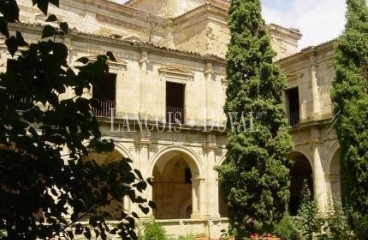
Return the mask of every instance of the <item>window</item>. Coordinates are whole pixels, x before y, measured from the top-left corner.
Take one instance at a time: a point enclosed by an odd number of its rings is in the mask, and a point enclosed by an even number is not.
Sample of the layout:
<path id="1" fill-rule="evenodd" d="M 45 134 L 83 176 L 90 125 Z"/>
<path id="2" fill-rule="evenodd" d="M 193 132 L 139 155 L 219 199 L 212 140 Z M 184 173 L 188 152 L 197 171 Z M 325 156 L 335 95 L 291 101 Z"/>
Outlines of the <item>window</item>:
<path id="1" fill-rule="evenodd" d="M 184 122 L 184 106 L 185 98 L 184 100 L 185 92 L 185 85 L 183 84 L 170 82 L 166 82 L 166 122 L 171 123 L 183 124 Z"/>
<path id="2" fill-rule="evenodd" d="M 286 97 L 286 104 L 289 123 L 290 126 L 294 126 L 298 124 L 300 122 L 299 111 L 299 96 L 298 87 L 296 87 L 288 90 L 287 89 L 285 93 Z"/>
<path id="3" fill-rule="evenodd" d="M 31 92 L 28 91 L 28 84 L 29 83 L 25 82 L 25 78 L 22 78 L 22 74 L 19 64 L 18 60 L 14 59 L 7 59 L 6 71 L 9 73 L 14 74 L 15 79 L 18 83 L 18 87 L 16 87 L 20 90 L 18 91 L 17 95 L 10 95 L 9 98 L 10 99 L 14 102 L 18 103 L 17 109 L 20 110 L 25 110 L 30 108 L 34 105 L 33 104 L 32 98 L 33 99 Z"/>
<path id="4" fill-rule="evenodd" d="M 92 93 L 93 98 L 100 99 L 101 109 L 94 109 L 93 112 L 96 116 L 100 116 L 109 117 L 111 116 L 111 110 L 109 109 L 115 109 L 116 107 L 116 74 L 111 73 L 107 74 L 103 77 L 99 79 L 98 80 L 97 84 L 93 89 L 93 95 Z"/>

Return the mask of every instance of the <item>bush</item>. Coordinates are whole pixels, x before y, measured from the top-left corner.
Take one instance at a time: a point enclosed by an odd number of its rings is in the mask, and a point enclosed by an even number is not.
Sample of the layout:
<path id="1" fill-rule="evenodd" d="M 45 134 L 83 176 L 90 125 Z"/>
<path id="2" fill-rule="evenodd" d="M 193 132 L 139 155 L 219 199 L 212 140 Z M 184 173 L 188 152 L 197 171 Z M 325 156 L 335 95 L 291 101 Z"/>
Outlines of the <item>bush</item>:
<path id="1" fill-rule="evenodd" d="M 301 203 L 300 207 L 298 211 L 298 216 L 296 219 L 296 227 L 298 235 L 298 239 L 312 240 L 313 238 L 313 233 L 319 230 L 318 227 L 320 226 L 319 223 L 317 216 L 317 204 L 315 200 L 312 200 L 312 198 L 310 190 L 309 190 L 307 181 L 305 180 L 303 184 L 302 190 L 301 193 Z"/>
<path id="2" fill-rule="evenodd" d="M 163 227 L 160 225 L 153 219 L 154 220 L 152 220 L 148 222 L 143 222 L 142 224 L 143 230 L 143 234 L 140 234 L 139 239 L 140 240 L 167 240 L 166 233 Z"/>
<path id="3" fill-rule="evenodd" d="M 361 219 L 355 221 L 354 224 L 354 230 L 356 237 L 356 239 L 367 239 L 368 220 L 368 215 L 364 215 Z"/>
<path id="4" fill-rule="evenodd" d="M 328 216 L 323 219 L 323 224 L 322 233 L 318 235 L 318 239 L 321 240 L 347 240 L 352 239 L 351 230 L 347 220 L 347 218 L 343 208 L 340 202 L 334 202 L 334 212 L 332 213 Z M 364 239 L 362 238 L 357 238 L 360 239 Z"/>
<path id="5" fill-rule="evenodd" d="M 295 220 L 290 216 L 291 215 L 285 214 L 281 221 L 275 225 L 275 229 L 274 233 L 283 240 L 297 240 L 297 233 L 296 224 Z"/>

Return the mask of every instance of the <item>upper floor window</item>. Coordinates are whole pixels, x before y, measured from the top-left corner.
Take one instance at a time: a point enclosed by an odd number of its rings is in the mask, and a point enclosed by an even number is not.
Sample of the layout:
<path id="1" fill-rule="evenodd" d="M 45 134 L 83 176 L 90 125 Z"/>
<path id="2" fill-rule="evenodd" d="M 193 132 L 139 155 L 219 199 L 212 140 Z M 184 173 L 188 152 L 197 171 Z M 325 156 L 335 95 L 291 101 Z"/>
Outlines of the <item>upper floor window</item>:
<path id="1" fill-rule="evenodd" d="M 99 79 L 98 80 L 97 84 L 93 89 L 92 97 L 100 100 L 100 102 L 102 109 L 94 109 L 92 113 L 98 116 L 110 117 L 112 112 L 110 111 L 115 111 L 116 105 L 116 74 L 110 73 L 108 74 L 107 74 L 103 77 Z"/>
<path id="2" fill-rule="evenodd" d="M 299 124 L 300 120 L 300 115 L 299 106 L 300 108 L 299 101 L 299 94 L 298 87 L 294 87 L 296 88 L 289 89 L 285 91 L 286 101 L 286 108 L 288 117 L 289 125 L 292 126 Z"/>
<path id="3" fill-rule="evenodd" d="M 185 94 L 185 85 L 183 84 L 171 82 L 166 82 L 166 122 L 171 123 L 183 124 L 184 122 L 184 114 Z"/>

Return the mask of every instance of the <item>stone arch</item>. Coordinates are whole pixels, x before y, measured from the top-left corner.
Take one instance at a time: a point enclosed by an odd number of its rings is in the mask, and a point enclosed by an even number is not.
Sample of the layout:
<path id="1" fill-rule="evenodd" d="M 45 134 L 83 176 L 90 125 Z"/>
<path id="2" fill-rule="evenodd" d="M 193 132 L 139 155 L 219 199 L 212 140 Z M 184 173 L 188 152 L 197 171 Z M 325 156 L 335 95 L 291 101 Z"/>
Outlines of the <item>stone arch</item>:
<path id="1" fill-rule="evenodd" d="M 328 159 L 326 169 L 327 169 L 327 173 L 330 173 L 338 171 L 339 174 L 340 172 L 340 165 L 339 163 L 336 167 L 334 164 L 336 163 L 336 157 L 340 158 L 340 146 L 338 142 L 339 141 L 335 141 L 331 147 L 328 152 Z M 338 169 L 335 168 L 337 167 Z"/>
<path id="2" fill-rule="evenodd" d="M 149 162 L 150 162 L 150 168 L 148 172 L 153 173 L 154 168 L 156 164 L 159 159 L 166 155 L 175 154 L 180 154 L 184 156 L 189 160 L 188 164 L 192 171 L 193 177 L 198 178 L 202 177 L 203 176 L 202 169 L 203 164 L 201 160 L 201 159 L 196 152 L 189 148 L 184 147 L 180 146 L 167 146 L 169 147 L 164 147 L 159 150 L 156 154 L 152 156 Z"/>
<path id="3" fill-rule="evenodd" d="M 331 209 L 333 209 L 333 202 L 336 201 L 342 201 L 343 199 L 343 190 L 341 181 L 340 170 L 340 149 L 338 143 L 332 147 L 330 152 L 328 161 L 327 166 L 326 181 L 327 179 L 327 192 L 329 207 Z"/>
<path id="4" fill-rule="evenodd" d="M 227 204 L 226 199 L 221 192 L 221 188 L 218 182 L 218 210 L 220 217 L 228 217 Z M 226 162 L 226 154 L 222 155 L 219 160 L 217 165 L 220 166 Z"/>
<path id="5" fill-rule="evenodd" d="M 226 160 L 226 153 L 224 154 L 220 157 L 217 165 L 219 165 L 219 166 L 223 164 Z"/>
<path id="6" fill-rule="evenodd" d="M 309 149 L 306 147 L 297 147 L 293 149 L 288 155 L 289 156 L 291 156 L 296 153 L 302 154 L 308 161 L 312 169 L 312 172 L 314 172 L 313 165 L 313 158 L 311 154 L 310 153 Z"/>
<path id="7" fill-rule="evenodd" d="M 294 161 L 294 164 L 290 172 L 291 177 L 290 196 L 290 200 L 288 206 L 288 208 L 290 215 L 296 215 L 300 205 L 301 195 L 301 191 L 305 180 L 306 180 L 310 191 L 313 197 L 313 172 L 311 162 L 306 155 L 299 151 L 294 151 L 290 153 L 289 152 L 288 157 Z"/>
<path id="8" fill-rule="evenodd" d="M 115 149 L 121 153 L 123 157 L 124 157 L 128 158 L 134 162 L 135 159 L 134 158 L 130 151 L 124 146 L 122 144 L 118 142 L 114 142 L 115 144 Z"/>
<path id="9" fill-rule="evenodd" d="M 155 217 L 158 219 L 166 219 L 193 218 L 198 215 L 201 210 L 199 204 L 202 194 L 201 187 L 203 180 L 201 177 L 201 169 L 199 165 L 199 158 L 188 149 L 176 147 L 167 147 L 158 152 L 151 160 L 152 165 L 151 170 L 153 177 L 153 189 L 152 194 L 153 200 L 156 204 L 157 208 L 155 212 Z"/>
<path id="10" fill-rule="evenodd" d="M 99 164 L 108 164 L 113 162 L 122 160 L 123 157 L 126 157 L 119 147 L 115 147 L 114 151 L 108 152 L 104 152 L 100 153 L 94 152 L 90 152 L 85 157 L 84 155 L 82 159 L 85 161 L 94 160 Z M 119 201 L 113 200 L 107 205 L 102 206 L 95 210 L 100 211 L 108 212 L 110 216 L 109 217 L 114 220 L 121 219 L 122 215 L 122 212 L 130 212 L 130 204 L 129 199 L 125 197 Z M 108 195 L 107 198 L 108 198 L 112 196 Z"/>
<path id="11" fill-rule="evenodd" d="M 190 198 L 188 199 L 181 204 L 180 209 L 180 217 L 181 219 L 185 219 L 190 218 L 190 214 L 192 213 L 192 199 Z"/>

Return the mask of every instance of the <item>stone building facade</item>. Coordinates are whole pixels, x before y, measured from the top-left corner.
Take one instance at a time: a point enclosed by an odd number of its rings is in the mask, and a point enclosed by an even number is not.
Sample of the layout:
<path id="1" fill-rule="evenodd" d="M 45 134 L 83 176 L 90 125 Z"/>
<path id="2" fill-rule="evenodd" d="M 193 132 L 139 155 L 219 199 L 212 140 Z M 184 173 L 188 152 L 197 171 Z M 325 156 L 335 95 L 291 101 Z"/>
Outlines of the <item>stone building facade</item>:
<path id="1" fill-rule="evenodd" d="M 222 109 L 225 100 L 226 78 L 226 67 L 225 56 L 227 44 L 230 38 L 227 26 L 228 0 L 169 0 L 165 1 L 131 0 L 123 5 L 104 0 L 61 0 L 59 8 L 52 7 L 48 10 L 57 16 L 60 21 L 68 21 L 71 30 L 69 34 L 56 38 L 68 46 L 71 66 L 81 56 L 93 57 L 111 50 L 118 61 L 109 63 L 111 75 L 103 80 L 103 110 L 94 112 L 99 118 L 103 134 L 116 142 L 116 149 L 112 154 L 99 156 L 99 161 L 113 161 L 122 156 L 133 159 L 133 166 L 141 171 L 144 177 L 153 179 L 154 185 L 144 193 L 144 197 L 155 200 L 158 208 L 154 213 L 155 217 L 166 229 L 168 234 L 203 233 L 215 238 L 220 236 L 220 231 L 227 227 L 226 206 L 219 193 L 217 174 L 214 168 L 225 161 L 226 141 L 225 116 Z M 339 173 L 339 148 L 333 127 L 332 109 L 329 91 L 334 75 L 332 64 L 332 42 L 296 51 L 301 32 L 272 24 L 268 27 L 274 49 L 277 53 L 277 60 L 288 79 L 288 88 L 283 92 L 295 148 L 289 155 L 295 162 L 292 174 L 292 197 L 288 208 L 291 213 L 295 212 L 303 178 L 308 180 L 321 211 L 329 211 L 332 197 L 341 197 Z M 11 25 L 11 29 L 21 31 L 28 42 L 33 42 L 39 39 L 45 17 L 31 5 L 30 0 L 19 0 L 22 24 Z M 10 56 L 2 39 L 0 65 L 3 71 Z M 123 205 L 127 212 L 140 210 L 126 200 Z M 93 90 L 85 96 L 94 97 Z"/>

